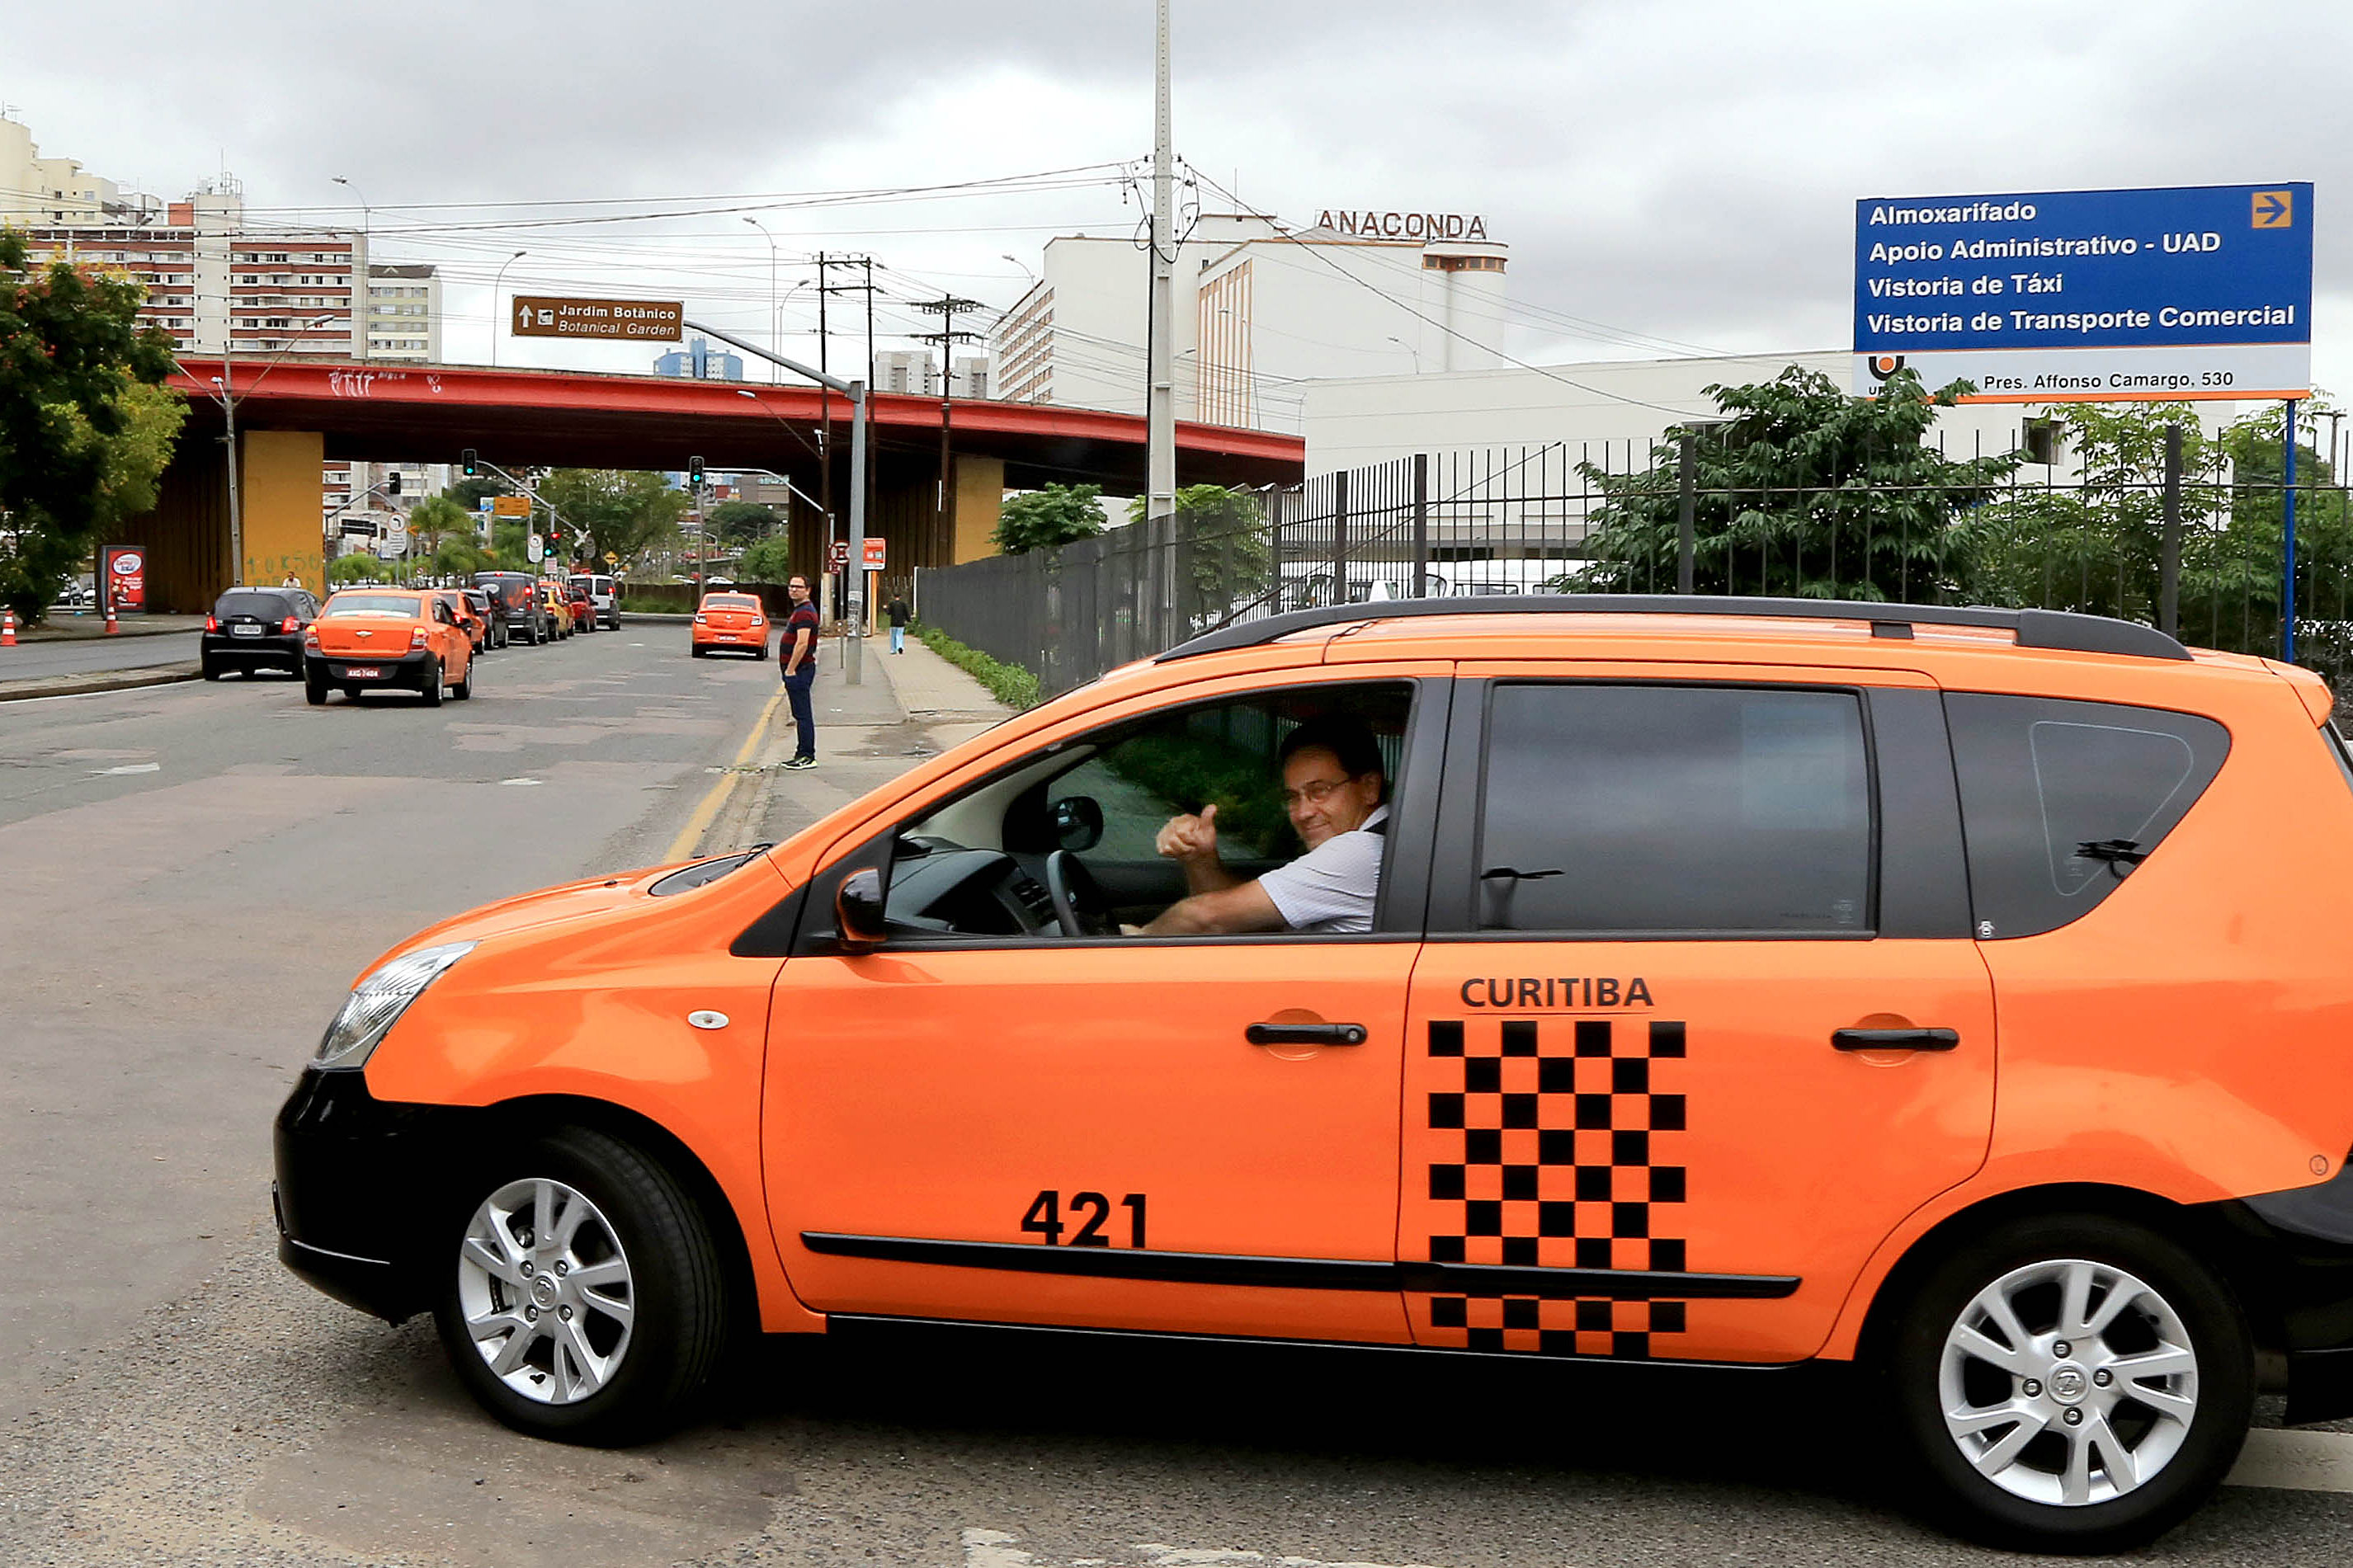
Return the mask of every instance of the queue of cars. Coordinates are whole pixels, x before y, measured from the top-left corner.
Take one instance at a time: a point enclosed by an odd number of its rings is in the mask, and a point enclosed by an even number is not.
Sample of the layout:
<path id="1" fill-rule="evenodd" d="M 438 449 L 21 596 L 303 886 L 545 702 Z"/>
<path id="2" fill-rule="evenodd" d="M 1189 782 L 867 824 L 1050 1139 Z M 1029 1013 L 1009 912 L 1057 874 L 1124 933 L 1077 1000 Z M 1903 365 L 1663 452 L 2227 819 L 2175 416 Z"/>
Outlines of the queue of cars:
<path id="1" fill-rule="evenodd" d="M 597 573 L 547 579 L 523 573 L 481 572 L 470 585 L 363 584 L 338 589 L 322 604 L 304 587 L 234 587 L 218 597 L 199 640 L 203 679 L 279 670 L 303 678 L 308 701 L 318 706 L 337 689 L 353 698 L 370 689 L 417 691 L 427 705 L 471 698 L 475 660 L 518 639 L 535 645 L 618 624 L 614 578 Z"/>

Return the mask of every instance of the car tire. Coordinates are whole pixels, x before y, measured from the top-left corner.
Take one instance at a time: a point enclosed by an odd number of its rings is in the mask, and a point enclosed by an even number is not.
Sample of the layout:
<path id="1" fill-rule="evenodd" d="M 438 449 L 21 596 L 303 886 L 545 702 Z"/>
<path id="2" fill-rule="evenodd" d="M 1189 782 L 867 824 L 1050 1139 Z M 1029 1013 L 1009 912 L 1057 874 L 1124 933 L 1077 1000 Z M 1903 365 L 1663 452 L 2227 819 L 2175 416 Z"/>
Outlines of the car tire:
<path id="1" fill-rule="evenodd" d="M 2151 1541 L 2193 1510 L 2219 1486 L 2237 1458 L 2251 1422 L 2255 1381 L 2253 1342 L 2240 1303 L 2210 1268 L 2171 1239 L 2121 1218 L 2083 1214 L 2027 1218 L 1964 1242 L 1932 1266 L 1901 1310 L 1881 1366 L 1901 1453 L 1926 1509 L 1957 1531 L 2005 1549 L 2072 1554 L 2115 1553 Z"/>
<path id="2" fill-rule="evenodd" d="M 492 1415 L 512 1428 L 540 1438 L 608 1447 L 643 1442 L 675 1425 L 709 1384 L 729 1342 L 730 1304 L 723 1262 L 708 1219 L 675 1174 L 633 1144 L 601 1131 L 570 1127 L 485 1164 L 460 1194 L 467 1209 L 452 1215 L 436 1289 L 436 1326 L 460 1380 Z M 626 1319 L 599 1310 L 599 1300 L 628 1309 Z M 564 1240 L 551 1245 L 546 1234 L 560 1227 Z"/>
<path id="3" fill-rule="evenodd" d="M 201 674 L 203 679 L 206 681 L 216 681 L 220 679 L 224 672 L 221 665 L 211 658 L 200 656 Z"/>
<path id="4" fill-rule="evenodd" d="M 420 688 L 424 705 L 428 708 L 439 706 L 443 700 L 444 670 L 438 660 L 432 660 L 426 668 Z"/>
<path id="5" fill-rule="evenodd" d="M 691 645 L 691 657 L 699 659 L 705 657 L 707 650 L 700 645 Z"/>
<path id="6" fill-rule="evenodd" d="M 327 682 L 323 679 L 313 677 L 305 671 L 304 683 L 306 702 L 312 706 L 323 706 L 328 700 L 329 689 Z"/>
<path id="7" fill-rule="evenodd" d="M 464 678 L 450 686 L 449 695 L 457 700 L 470 700 L 472 694 L 474 666 L 470 658 Z"/>
<path id="8" fill-rule="evenodd" d="M 347 700 L 357 701 L 361 694 L 362 688 L 354 684 L 344 686 L 341 689 Z"/>

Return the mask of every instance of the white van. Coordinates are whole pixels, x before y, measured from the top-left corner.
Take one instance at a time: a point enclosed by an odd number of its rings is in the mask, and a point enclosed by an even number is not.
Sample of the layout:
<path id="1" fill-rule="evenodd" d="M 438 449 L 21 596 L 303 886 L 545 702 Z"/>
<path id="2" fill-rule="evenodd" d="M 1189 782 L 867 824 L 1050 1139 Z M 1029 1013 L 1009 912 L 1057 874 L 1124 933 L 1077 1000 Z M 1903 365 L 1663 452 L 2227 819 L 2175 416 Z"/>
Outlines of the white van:
<path id="1" fill-rule="evenodd" d="M 570 575 L 567 586 L 586 589 L 597 628 L 618 630 L 618 623 L 616 579 L 607 574 L 576 573 Z"/>

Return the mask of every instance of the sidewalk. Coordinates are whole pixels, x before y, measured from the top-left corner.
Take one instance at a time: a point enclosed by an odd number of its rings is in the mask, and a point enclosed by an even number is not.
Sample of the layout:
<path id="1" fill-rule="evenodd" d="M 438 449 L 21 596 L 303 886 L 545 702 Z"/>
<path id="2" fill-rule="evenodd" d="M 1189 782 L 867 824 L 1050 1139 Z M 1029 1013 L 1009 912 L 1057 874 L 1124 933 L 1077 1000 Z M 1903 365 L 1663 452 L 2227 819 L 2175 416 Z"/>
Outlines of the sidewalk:
<path id="1" fill-rule="evenodd" d="M 726 823 L 744 842 L 779 842 L 839 807 L 1012 714 L 976 681 L 911 637 L 903 654 L 893 656 L 885 636 L 865 639 L 861 685 L 849 686 L 842 667 L 842 642 L 829 638 L 823 646 L 812 700 L 817 721 L 817 766 L 805 771 L 784 771 L 779 765 L 791 755 L 796 737 L 787 707 L 779 706 L 762 752 L 754 760 L 765 788 L 742 792 L 752 803 L 740 826 Z M 704 852 L 716 853 L 727 847 L 714 833 Z"/>
<path id="2" fill-rule="evenodd" d="M 80 614 L 53 609 L 46 624 L 36 629 L 17 628 L 19 642 L 65 641 L 100 638 L 106 635 L 104 616 L 92 612 Z M 153 636 L 202 630 L 207 617 L 202 615 L 145 614 L 118 616 L 119 637 Z"/>

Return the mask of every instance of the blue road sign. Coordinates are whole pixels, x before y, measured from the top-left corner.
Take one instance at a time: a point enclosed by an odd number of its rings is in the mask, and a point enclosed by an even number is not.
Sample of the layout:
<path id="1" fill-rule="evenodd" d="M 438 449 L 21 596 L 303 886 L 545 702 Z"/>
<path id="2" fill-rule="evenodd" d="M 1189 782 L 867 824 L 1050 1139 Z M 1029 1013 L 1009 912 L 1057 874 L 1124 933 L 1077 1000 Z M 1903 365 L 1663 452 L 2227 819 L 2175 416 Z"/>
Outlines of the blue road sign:
<path id="1" fill-rule="evenodd" d="M 1868 394 L 1898 368 L 1915 369 L 1931 389 L 1964 378 L 1978 384 L 1978 400 L 2030 402 L 2139 399 L 2275 399 L 2307 395 L 2310 374 L 2313 185 L 2278 181 L 2264 184 L 1860 200 L 1857 205 L 1853 344 L 1855 390 Z"/>

